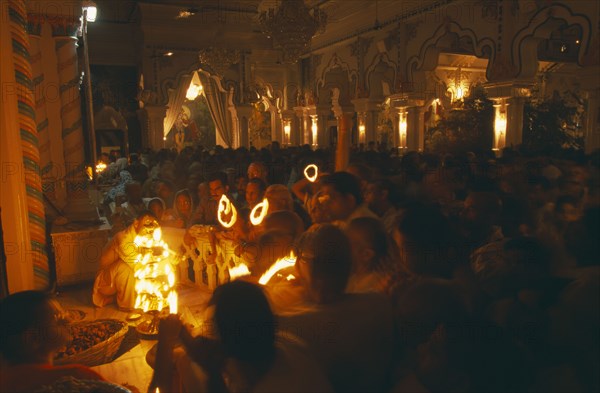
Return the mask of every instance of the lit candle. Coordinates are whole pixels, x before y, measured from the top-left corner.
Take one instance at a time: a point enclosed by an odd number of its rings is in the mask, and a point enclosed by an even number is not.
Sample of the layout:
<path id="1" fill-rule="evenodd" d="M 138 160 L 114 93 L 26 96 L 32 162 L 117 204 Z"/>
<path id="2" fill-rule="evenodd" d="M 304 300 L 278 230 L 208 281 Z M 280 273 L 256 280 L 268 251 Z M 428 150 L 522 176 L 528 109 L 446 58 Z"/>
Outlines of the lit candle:
<path id="1" fill-rule="evenodd" d="M 289 255 L 277 260 L 261 277 L 259 280 L 259 284 L 263 285 L 267 284 L 272 277 L 278 272 L 283 269 L 295 265 L 297 258 L 292 250 Z M 288 275 L 287 279 L 288 281 L 292 279 Z"/>

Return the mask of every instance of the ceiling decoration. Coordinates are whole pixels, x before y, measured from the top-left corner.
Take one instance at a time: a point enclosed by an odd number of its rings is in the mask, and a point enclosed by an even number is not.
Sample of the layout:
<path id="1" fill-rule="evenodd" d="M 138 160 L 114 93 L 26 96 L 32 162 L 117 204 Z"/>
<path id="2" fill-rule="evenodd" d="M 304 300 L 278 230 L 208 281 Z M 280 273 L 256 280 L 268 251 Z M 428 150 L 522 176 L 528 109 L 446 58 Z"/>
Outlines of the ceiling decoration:
<path id="1" fill-rule="evenodd" d="M 322 33 L 325 29 L 327 19 L 327 15 L 318 8 L 314 8 L 311 12 L 305 5 L 303 0 L 282 0 L 281 4 L 278 9 L 271 8 L 267 11 L 262 12 L 259 17 L 259 21 L 264 34 L 268 37 L 272 39 L 275 47 L 283 52 L 283 62 L 289 64 L 296 63 L 302 54 L 308 50 L 311 40 L 317 32 Z"/>
<path id="2" fill-rule="evenodd" d="M 223 76 L 228 69 L 233 65 L 239 63 L 241 59 L 241 52 L 238 50 L 234 50 L 217 47 L 210 47 L 199 51 L 199 59 L 200 63 L 209 66 L 211 70 L 220 76 Z"/>

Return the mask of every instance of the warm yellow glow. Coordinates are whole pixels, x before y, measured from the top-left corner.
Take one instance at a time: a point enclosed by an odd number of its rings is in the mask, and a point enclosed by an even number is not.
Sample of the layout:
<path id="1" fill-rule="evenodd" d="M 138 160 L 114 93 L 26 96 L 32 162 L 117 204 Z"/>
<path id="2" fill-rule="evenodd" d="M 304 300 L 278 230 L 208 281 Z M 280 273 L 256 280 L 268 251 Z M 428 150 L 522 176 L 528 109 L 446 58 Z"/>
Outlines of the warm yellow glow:
<path id="1" fill-rule="evenodd" d="M 85 169 L 86 175 L 87 175 L 89 180 L 93 180 L 93 176 L 92 169 L 90 166 L 86 166 Z"/>
<path id="2" fill-rule="evenodd" d="M 311 124 L 312 140 L 312 145 L 313 147 L 317 147 L 318 145 L 318 133 L 317 116 L 311 116 L 312 126 Z"/>
<path id="3" fill-rule="evenodd" d="M 178 310 L 178 296 L 176 291 L 172 290 L 171 292 L 170 290 L 168 297 L 167 296 L 167 301 L 169 305 L 170 310 L 170 314 L 177 314 Z"/>
<path id="4" fill-rule="evenodd" d="M 505 147 L 506 143 L 506 138 L 507 122 L 506 113 L 501 110 L 501 105 L 496 105 L 495 107 L 494 132 L 494 143 L 493 150 L 499 150 Z"/>
<path id="5" fill-rule="evenodd" d="M 283 130 L 284 128 L 284 139 L 283 143 L 286 145 L 289 145 L 290 143 L 291 128 L 291 124 L 290 120 L 285 120 Z"/>
<path id="6" fill-rule="evenodd" d="M 359 131 L 359 143 L 365 143 L 366 141 L 366 128 L 364 124 L 360 124 L 358 129 Z"/>
<path id="7" fill-rule="evenodd" d="M 279 259 L 263 274 L 259 280 L 259 284 L 266 285 L 275 274 L 281 270 L 295 265 L 297 258 L 292 250 L 289 255 Z"/>
<path id="8" fill-rule="evenodd" d="M 176 279 L 174 270 L 171 264 L 167 259 L 171 253 L 166 244 L 161 238 L 162 234 L 160 228 L 156 228 L 153 233 L 145 236 L 136 236 L 133 243 L 140 249 L 134 265 L 135 289 L 136 293 L 135 308 L 141 309 L 145 312 L 151 310 L 155 310 L 159 311 L 168 306 L 171 313 L 177 313 L 177 294 L 174 289 Z M 155 252 L 158 247 L 164 250 L 160 253 Z"/>
<path id="9" fill-rule="evenodd" d="M 304 175 L 308 181 L 309 180 L 311 182 L 317 181 L 316 180 L 318 176 L 318 167 L 314 164 L 310 164 L 306 166 L 304 170 Z M 310 177 L 309 172 L 312 168 L 313 172 L 315 173 L 311 176 Z"/>
<path id="10" fill-rule="evenodd" d="M 250 275 L 250 272 L 247 266 L 243 263 L 239 264 L 241 265 L 231 268 L 228 269 L 230 278 L 231 282 L 232 281 L 240 277 Z"/>
<path id="11" fill-rule="evenodd" d="M 104 162 L 100 161 L 96 164 L 95 170 L 97 174 L 102 173 L 105 169 L 106 171 L 107 166 Z"/>
<path id="12" fill-rule="evenodd" d="M 401 111 L 399 115 L 399 148 L 403 149 L 407 147 L 407 120 L 406 113 L 405 111 Z"/>
<path id="13" fill-rule="evenodd" d="M 463 88 L 459 85 L 456 90 L 456 100 L 459 100 L 464 98 L 464 92 Z"/>
<path id="14" fill-rule="evenodd" d="M 219 202 L 217 214 L 217 218 L 220 224 L 225 228 L 229 228 L 233 226 L 237 220 L 237 211 L 235 207 L 224 193 Z M 221 214 L 226 215 L 232 214 L 229 221 L 224 221 Z"/>
<path id="15" fill-rule="evenodd" d="M 295 276 L 291 274 L 287 276 L 286 279 L 288 281 L 294 280 L 295 278 Z"/>
<path id="16" fill-rule="evenodd" d="M 192 82 L 189 87 L 186 93 L 186 99 L 191 101 L 197 98 L 200 94 L 203 88 L 202 85 L 200 85 L 194 82 Z"/>
<path id="17" fill-rule="evenodd" d="M 268 213 L 269 206 L 268 199 L 264 198 L 262 202 L 258 203 L 252 210 L 250 214 L 250 219 L 251 223 L 255 226 L 260 225 Z M 257 212 L 260 210 L 260 213 Z"/>

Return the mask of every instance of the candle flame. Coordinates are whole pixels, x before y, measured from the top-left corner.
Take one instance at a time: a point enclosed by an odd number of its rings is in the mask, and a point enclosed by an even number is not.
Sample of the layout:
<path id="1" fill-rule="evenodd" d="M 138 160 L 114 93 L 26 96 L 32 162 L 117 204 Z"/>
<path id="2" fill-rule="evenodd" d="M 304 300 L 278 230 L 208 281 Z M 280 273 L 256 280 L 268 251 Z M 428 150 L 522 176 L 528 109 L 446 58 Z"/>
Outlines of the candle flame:
<path id="1" fill-rule="evenodd" d="M 177 295 L 174 289 L 176 279 L 175 275 L 175 271 L 167 258 L 171 254 L 165 242 L 161 238 L 161 230 L 157 229 L 152 233 L 145 236 L 137 236 L 134 241 L 138 248 L 134 270 L 136 298 L 134 307 L 143 311 L 156 310 L 160 311 L 169 305 L 172 312 L 177 309 Z M 163 252 L 157 254 L 153 251 L 158 247 L 163 247 Z"/>
<path id="2" fill-rule="evenodd" d="M 95 170 L 97 174 L 102 173 L 107 167 L 107 166 L 104 162 L 100 161 L 96 164 Z"/>
<path id="3" fill-rule="evenodd" d="M 268 212 L 269 206 L 268 200 L 265 197 L 262 202 L 258 203 L 252 210 L 250 214 L 250 220 L 252 224 L 256 226 L 261 224 Z M 260 208 L 260 213 L 257 217 L 257 213 Z"/>
<path id="4" fill-rule="evenodd" d="M 275 274 L 279 271 L 285 268 L 295 265 L 297 258 L 292 250 L 289 255 L 279 259 L 263 274 L 259 280 L 259 284 L 266 285 Z"/>
<path id="5" fill-rule="evenodd" d="M 304 170 L 304 174 L 307 180 L 311 181 L 309 182 L 313 182 L 317 179 L 318 175 L 318 167 L 314 164 L 309 164 L 311 165 L 307 165 Z M 308 173 L 310 169 L 314 169 L 314 173 L 311 177 Z"/>
<path id="6" fill-rule="evenodd" d="M 250 272 L 247 266 L 243 263 L 240 264 L 240 265 L 229 269 L 228 268 L 231 282 L 232 281 L 238 278 L 243 276 L 250 275 Z"/>
<path id="7" fill-rule="evenodd" d="M 237 211 L 235 207 L 224 193 L 219 202 L 217 214 L 217 218 L 219 222 L 223 227 L 228 228 L 232 227 L 235 223 L 237 219 Z M 229 222 L 225 222 L 221 217 L 222 213 L 225 215 L 231 214 L 231 218 Z"/>

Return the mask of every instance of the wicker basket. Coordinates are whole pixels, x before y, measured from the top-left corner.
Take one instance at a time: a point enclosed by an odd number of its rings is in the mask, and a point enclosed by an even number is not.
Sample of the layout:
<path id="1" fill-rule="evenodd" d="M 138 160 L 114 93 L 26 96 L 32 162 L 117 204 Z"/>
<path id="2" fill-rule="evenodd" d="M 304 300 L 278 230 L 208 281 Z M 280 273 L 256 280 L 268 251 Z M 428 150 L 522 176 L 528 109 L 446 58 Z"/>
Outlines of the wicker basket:
<path id="1" fill-rule="evenodd" d="M 106 323 L 118 326 L 119 330 L 107 339 L 83 351 L 70 356 L 61 357 L 54 360 L 54 365 L 75 364 L 81 364 L 90 367 L 100 365 L 111 361 L 118 350 L 124 338 L 128 331 L 129 327 L 127 323 L 123 321 L 114 319 L 100 319 L 98 320 L 82 322 L 76 325 L 81 326 L 92 325 L 100 323 Z"/>

